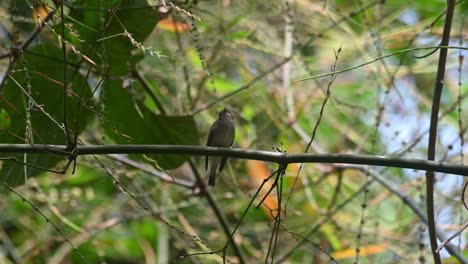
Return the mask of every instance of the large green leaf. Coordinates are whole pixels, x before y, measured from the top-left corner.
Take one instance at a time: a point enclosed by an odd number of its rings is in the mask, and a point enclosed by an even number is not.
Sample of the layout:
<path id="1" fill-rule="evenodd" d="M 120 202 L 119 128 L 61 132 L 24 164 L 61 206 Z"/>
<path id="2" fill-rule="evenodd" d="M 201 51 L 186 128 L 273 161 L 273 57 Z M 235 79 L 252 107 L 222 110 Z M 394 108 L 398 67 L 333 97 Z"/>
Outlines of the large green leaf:
<path id="1" fill-rule="evenodd" d="M 143 104 L 134 99 L 122 86 L 121 81 L 109 80 L 104 83 L 102 96 L 107 124 L 104 124 L 106 133 L 113 141 L 122 144 L 160 144 L 183 145 L 198 145 L 198 132 L 193 117 L 189 116 L 170 116 L 156 115 L 152 112 Z M 166 169 L 177 167 L 187 160 L 188 156 L 161 155 L 157 155 L 153 158 L 157 160 L 159 165 Z"/>
<path id="2" fill-rule="evenodd" d="M 110 65 L 109 75 L 126 75 L 129 70 L 133 69 L 136 63 L 143 58 L 143 52 L 141 44 L 153 30 L 158 22 L 161 18 L 161 14 L 155 9 L 149 6 L 146 0 L 131 0 L 111 1 L 80 0 L 73 3 L 69 17 L 74 21 L 78 21 L 81 23 L 75 23 L 73 33 L 68 34 L 68 38 L 85 54 L 94 60 L 101 67 L 105 68 Z M 94 45 L 98 45 L 97 53 L 100 56 L 94 56 Z M 140 51 L 134 52 L 139 49 Z"/>
<path id="3" fill-rule="evenodd" d="M 10 121 L 3 124 L 0 130 L 0 143 L 25 143 L 26 125 L 29 119 L 31 126 L 31 143 L 40 144 L 67 144 L 66 135 L 62 127 L 64 110 L 63 101 L 63 72 L 62 51 L 54 46 L 44 44 L 35 47 L 24 54 L 24 59 L 19 59 L 13 74 L 7 79 L 2 96 L 0 105 L 3 110 L 1 116 L 8 116 Z M 78 133 L 82 131 L 93 115 L 86 107 L 83 107 L 77 120 L 77 106 L 80 92 L 83 88 L 83 99 L 91 97 L 91 90 L 83 76 L 74 67 L 69 67 L 67 74 L 69 92 L 67 98 L 67 115 L 69 132 L 73 135 L 78 122 Z M 0 180 L 5 181 L 12 186 L 22 184 L 25 178 L 36 176 L 44 171 L 30 167 L 26 167 L 12 161 L 4 161 L 0 173 Z M 0 157 L 15 156 L 18 160 L 25 161 L 34 165 L 49 168 L 53 167 L 64 158 L 56 155 L 32 154 L 25 155 L 21 154 L 12 155 L 0 153 Z M 28 105 L 30 100 L 27 94 L 29 83 L 31 92 L 30 97 L 37 105 L 32 104 L 29 118 L 27 112 Z M 73 62 L 73 58 L 69 58 L 69 62 Z"/>

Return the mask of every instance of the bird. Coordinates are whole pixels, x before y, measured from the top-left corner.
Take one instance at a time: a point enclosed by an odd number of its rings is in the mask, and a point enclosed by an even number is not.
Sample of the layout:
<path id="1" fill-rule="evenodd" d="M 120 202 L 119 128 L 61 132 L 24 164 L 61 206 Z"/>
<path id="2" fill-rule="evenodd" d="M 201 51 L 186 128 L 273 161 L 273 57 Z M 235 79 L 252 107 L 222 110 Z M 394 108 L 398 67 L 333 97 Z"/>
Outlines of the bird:
<path id="1" fill-rule="evenodd" d="M 218 118 L 212 125 L 210 129 L 207 141 L 207 146 L 216 147 L 232 147 L 234 141 L 235 135 L 235 126 L 234 119 L 231 113 L 226 108 L 219 112 Z M 208 163 L 210 163 L 209 170 L 209 175 L 208 186 L 214 186 L 216 177 L 216 171 L 219 165 L 219 172 L 223 169 L 227 160 L 227 157 L 210 157 L 206 156 L 205 165 L 205 169 L 208 170 Z"/>

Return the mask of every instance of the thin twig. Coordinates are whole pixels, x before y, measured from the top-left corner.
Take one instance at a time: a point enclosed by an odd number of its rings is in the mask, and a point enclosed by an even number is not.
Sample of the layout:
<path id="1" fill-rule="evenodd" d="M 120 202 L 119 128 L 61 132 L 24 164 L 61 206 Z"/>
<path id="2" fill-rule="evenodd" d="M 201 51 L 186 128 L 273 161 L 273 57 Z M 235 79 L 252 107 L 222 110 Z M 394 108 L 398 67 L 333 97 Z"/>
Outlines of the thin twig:
<path id="1" fill-rule="evenodd" d="M 14 189 L 9 186 L 3 182 L 0 182 L 1 186 L 2 185 L 17 196 L 24 202 L 25 202 L 30 206 L 37 212 L 39 213 L 44 220 L 53 226 L 53 227 L 60 235 L 74 250 L 78 255 L 83 262 L 85 263 L 89 263 L 86 258 L 82 255 L 78 248 L 64 233 L 58 226 L 55 222 L 54 222 L 48 217 L 35 205 Z"/>
<path id="2" fill-rule="evenodd" d="M 408 206 L 420 220 L 420 221 L 426 225 L 428 224 L 428 220 L 425 214 L 423 209 L 419 207 L 415 201 L 409 196 L 404 193 L 397 187 L 386 179 L 385 175 L 382 174 L 383 171 L 378 171 L 373 169 L 369 169 L 368 167 L 360 165 L 337 165 L 338 168 L 343 169 L 355 169 L 359 170 L 363 172 L 368 172 L 371 177 L 377 182 L 383 186 L 389 191 L 400 199 L 404 204 Z M 449 244 L 445 245 L 445 247 L 450 254 L 456 258 L 462 263 L 467 264 L 468 260 L 457 250 L 457 248 Z M 439 240 L 443 241 L 445 240 L 445 236 L 441 231 L 437 230 L 436 234 Z"/>
<path id="3" fill-rule="evenodd" d="M 314 140 L 323 116 L 325 108 L 329 99 L 331 95 L 332 89 L 332 85 L 336 79 L 337 75 L 333 74 L 335 75 L 330 75 L 329 79 L 327 83 L 327 87 L 324 99 L 321 106 L 317 120 L 314 125 L 310 139 L 307 144 L 304 153 L 308 153 L 309 150 Z M 285 210 L 287 209 L 288 203 L 291 196 L 294 190 L 294 186 L 295 186 L 303 167 L 303 164 L 301 164 L 297 172 L 292 185 L 291 186 L 285 205 Z M 331 71 L 335 71 L 341 49 L 341 45 L 337 51 L 334 51 L 334 59 L 335 59 L 333 64 L 330 68 Z M 302 178 L 305 180 L 306 180 L 306 178 Z"/>
<path id="4" fill-rule="evenodd" d="M 438 248 L 437 247 L 436 251 L 438 254 L 443 248 L 449 244 L 451 240 L 461 234 L 468 226 L 468 222 L 467 222 L 458 230 L 448 238 L 440 244 Z"/>
<path id="5" fill-rule="evenodd" d="M 67 145 L 71 147 L 72 147 L 72 141 L 69 132 L 68 128 L 67 113 L 67 97 L 68 89 L 67 70 L 67 56 L 65 36 L 65 32 L 64 11 L 63 7 L 64 7 L 63 1 L 60 1 L 60 12 L 61 22 L 60 20 L 61 28 L 61 32 L 60 39 L 62 51 L 63 59 L 63 88 L 64 86 L 63 95 L 63 103 L 62 101 L 63 107 L 63 122 L 67 140 Z"/>
<path id="6" fill-rule="evenodd" d="M 65 174 L 66 171 L 64 170 L 55 170 L 39 166 L 29 163 L 19 160 L 15 157 L 0 157 L 0 161 L 12 161 L 26 166 L 44 171 L 53 172 L 51 173 Z"/>
<path id="7" fill-rule="evenodd" d="M 112 179 L 118 190 L 124 194 L 128 195 L 131 199 L 137 203 L 139 207 L 151 214 L 152 218 L 186 237 L 191 239 L 195 242 L 201 243 L 208 248 L 207 243 L 195 235 L 192 235 L 177 227 L 171 224 L 166 220 L 164 219 L 159 211 L 157 211 L 147 204 L 141 201 L 121 183 L 105 165 L 101 162 L 97 156 L 93 155 L 94 158 L 109 177 Z"/>
<path id="8" fill-rule="evenodd" d="M 128 166 L 130 166 L 138 169 L 156 177 L 165 182 L 171 183 L 191 189 L 193 189 L 195 184 L 194 182 L 188 181 L 183 179 L 171 177 L 171 176 L 163 172 L 159 171 L 155 169 L 151 166 L 145 163 L 135 161 L 122 155 L 116 154 L 109 154 L 108 157 Z"/>
<path id="9" fill-rule="evenodd" d="M 15 47 L 7 54 L 0 56 L 0 58 L 7 58 L 7 57 L 11 58 L 7 69 L 0 83 L 0 94 L 2 93 L 4 86 L 6 78 L 11 72 L 16 62 L 19 57 L 20 53 L 24 52 L 24 51 L 32 42 L 38 35 L 42 30 L 47 22 L 53 17 L 54 13 L 52 10 L 41 22 L 41 24 L 37 26 L 35 30 L 30 34 L 26 40 L 17 47 Z"/>
<path id="10" fill-rule="evenodd" d="M 372 184 L 372 181 L 368 181 L 365 185 L 362 185 L 359 189 L 338 205 L 332 210 L 327 212 L 323 219 L 316 224 L 306 235 L 304 235 L 302 240 L 292 247 L 283 255 L 278 259 L 276 263 L 280 263 L 287 259 L 293 253 L 299 248 L 307 242 L 307 239 L 317 232 L 328 220 L 341 210 L 352 201 L 357 197 L 366 189 L 367 189 L 370 184 Z"/>
<path id="11" fill-rule="evenodd" d="M 285 94 L 286 100 L 286 105 L 288 113 L 288 122 L 295 122 L 296 116 L 294 106 L 294 99 L 290 84 L 291 82 L 291 61 L 289 61 L 283 65 L 282 74 L 283 72 L 283 80 L 282 87 Z M 284 57 L 291 57 L 293 53 L 293 43 L 294 25 L 293 16 L 291 8 L 291 0 L 285 0 L 285 16 L 284 50 Z"/>
<path id="12" fill-rule="evenodd" d="M 280 62 L 260 74 L 246 84 L 231 92 L 226 94 L 227 95 L 222 96 L 202 107 L 194 110 L 191 112 L 191 116 L 199 113 L 209 108 L 210 108 L 220 102 L 244 90 L 248 89 L 254 84 L 258 81 L 269 75 L 272 72 L 279 68 L 286 63 L 292 58 L 290 57 L 284 59 Z"/>
<path id="13" fill-rule="evenodd" d="M 208 190 L 206 185 L 198 172 L 194 163 L 190 161 L 190 165 L 194 173 L 197 180 L 198 186 L 203 190 L 201 190 L 214 212 L 220 223 L 224 232 L 228 239 L 228 242 L 225 247 L 218 252 L 224 251 L 227 247 L 230 243 L 232 247 L 239 260 L 239 263 L 246 263 L 245 257 L 237 244 L 235 243 L 233 235 L 234 234 L 228 224 L 228 221 L 218 205 L 212 195 Z"/>
<path id="14" fill-rule="evenodd" d="M 48 118 L 55 124 L 57 125 L 57 127 L 65 133 L 66 133 L 65 128 L 59 124 L 60 123 L 56 120 L 54 118 L 52 115 L 45 111 L 43 107 L 37 103 L 34 99 L 22 86 L 12 75 L 9 75 L 9 79 L 10 77 L 16 85 L 20 88 L 24 95 L 32 102 L 34 106 Z"/>
<path id="15" fill-rule="evenodd" d="M 144 89 L 150 96 L 156 105 L 162 115 L 166 115 L 167 114 L 162 103 L 158 98 L 156 94 L 153 90 L 151 86 L 147 81 L 140 73 L 138 70 L 134 70 L 133 72 L 132 70 L 132 75 L 141 83 Z"/>
<path id="16" fill-rule="evenodd" d="M 401 54 L 415 51 L 420 50 L 424 50 L 438 48 L 445 50 L 448 49 L 453 49 L 468 50 L 468 47 L 458 46 L 448 46 L 448 44 L 444 45 L 441 44 L 440 46 L 432 47 L 434 46 L 426 47 L 410 48 L 404 49 L 394 52 L 381 56 L 369 61 L 353 66 L 339 70 L 322 74 L 320 74 L 296 80 L 296 82 L 298 82 L 316 79 L 349 71 L 368 65 L 380 60 L 397 55 Z"/>
<path id="17" fill-rule="evenodd" d="M 189 73 L 186 61 L 185 52 L 179 31 L 178 21 L 176 19 L 175 14 L 171 16 L 172 23 L 176 26 L 174 31 L 176 36 L 176 41 L 181 58 L 183 75 L 185 83 L 185 89 L 188 101 L 189 101 L 190 107 L 190 108 L 194 108 L 194 104 L 193 99 L 191 93 L 191 85 Z M 209 63 L 207 61 L 207 67 L 209 67 Z"/>

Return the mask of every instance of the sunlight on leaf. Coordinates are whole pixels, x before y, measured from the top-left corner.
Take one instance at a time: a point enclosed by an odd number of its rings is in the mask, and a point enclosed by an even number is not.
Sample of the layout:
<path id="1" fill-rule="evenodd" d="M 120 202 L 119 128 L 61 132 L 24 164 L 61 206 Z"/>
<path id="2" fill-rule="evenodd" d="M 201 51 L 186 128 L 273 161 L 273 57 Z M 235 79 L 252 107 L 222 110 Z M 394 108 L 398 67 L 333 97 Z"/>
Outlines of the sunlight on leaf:
<path id="1" fill-rule="evenodd" d="M 189 24 L 177 21 L 173 21 L 175 20 L 170 16 L 168 17 L 163 19 L 158 22 L 157 27 L 167 31 L 174 32 L 177 30 L 179 32 L 187 32 L 190 30 L 190 26 Z"/>
<path id="2" fill-rule="evenodd" d="M 11 119 L 8 113 L 5 109 L 0 109 L 0 129 L 6 129 L 11 127 Z"/>
<path id="3" fill-rule="evenodd" d="M 42 23 L 42 20 L 50 13 L 50 9 L 46 6 L 45 5 L 41 5 L 35 9 L 32 14 L 32 17 L 35 23 L 38 24 Z"/>
<path id="4" fill-rule="evenodd" d="M 269 177 L 271 173 L 270 171 L 264 162 L 253 160 L 248 160 L 247 163 L 248 176 L 252 179 L 256 186 L 259 186 L 263 181 Z M 261 208 L 263 209 L 265 213 L 268 218 L 273 219 L 277 216 L 278 210 L 278 198 L 274 189 L 266 198 L 262 204 Z M 258 197 L 260 201 L 267 193 L 270 188 L 271 188 L 274 181 L 274 177 L 272 177 L 263 187 Z"/>

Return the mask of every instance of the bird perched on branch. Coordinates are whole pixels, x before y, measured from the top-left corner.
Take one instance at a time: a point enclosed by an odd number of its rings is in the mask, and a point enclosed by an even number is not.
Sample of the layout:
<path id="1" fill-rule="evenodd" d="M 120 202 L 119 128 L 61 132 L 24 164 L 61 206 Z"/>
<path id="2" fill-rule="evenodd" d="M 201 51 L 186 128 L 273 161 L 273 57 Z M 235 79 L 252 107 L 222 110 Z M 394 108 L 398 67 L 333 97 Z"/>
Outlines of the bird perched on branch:
<path id="1" fill-rule="evenodd" d="M 219 114 L 218 118 L 213 124 L 210 129 L 207 142 L 207 146 L 218 147 L 232 147 L 234 141 L 235 133 L 235 125 L 233 117 L 231 113 L 227 109 L 223 109 Z M 215 185 L 216 170 L 217 170 L 219 165 L 219 171 L 222 171 L 226 163 L 227 157 L 209 157 L 209 159 L 207 155 L 205 165 L 206 169 L 208 170 L 208 162 L 210 162 L 209 177 L 208 185 L 213 186 Z"/>

